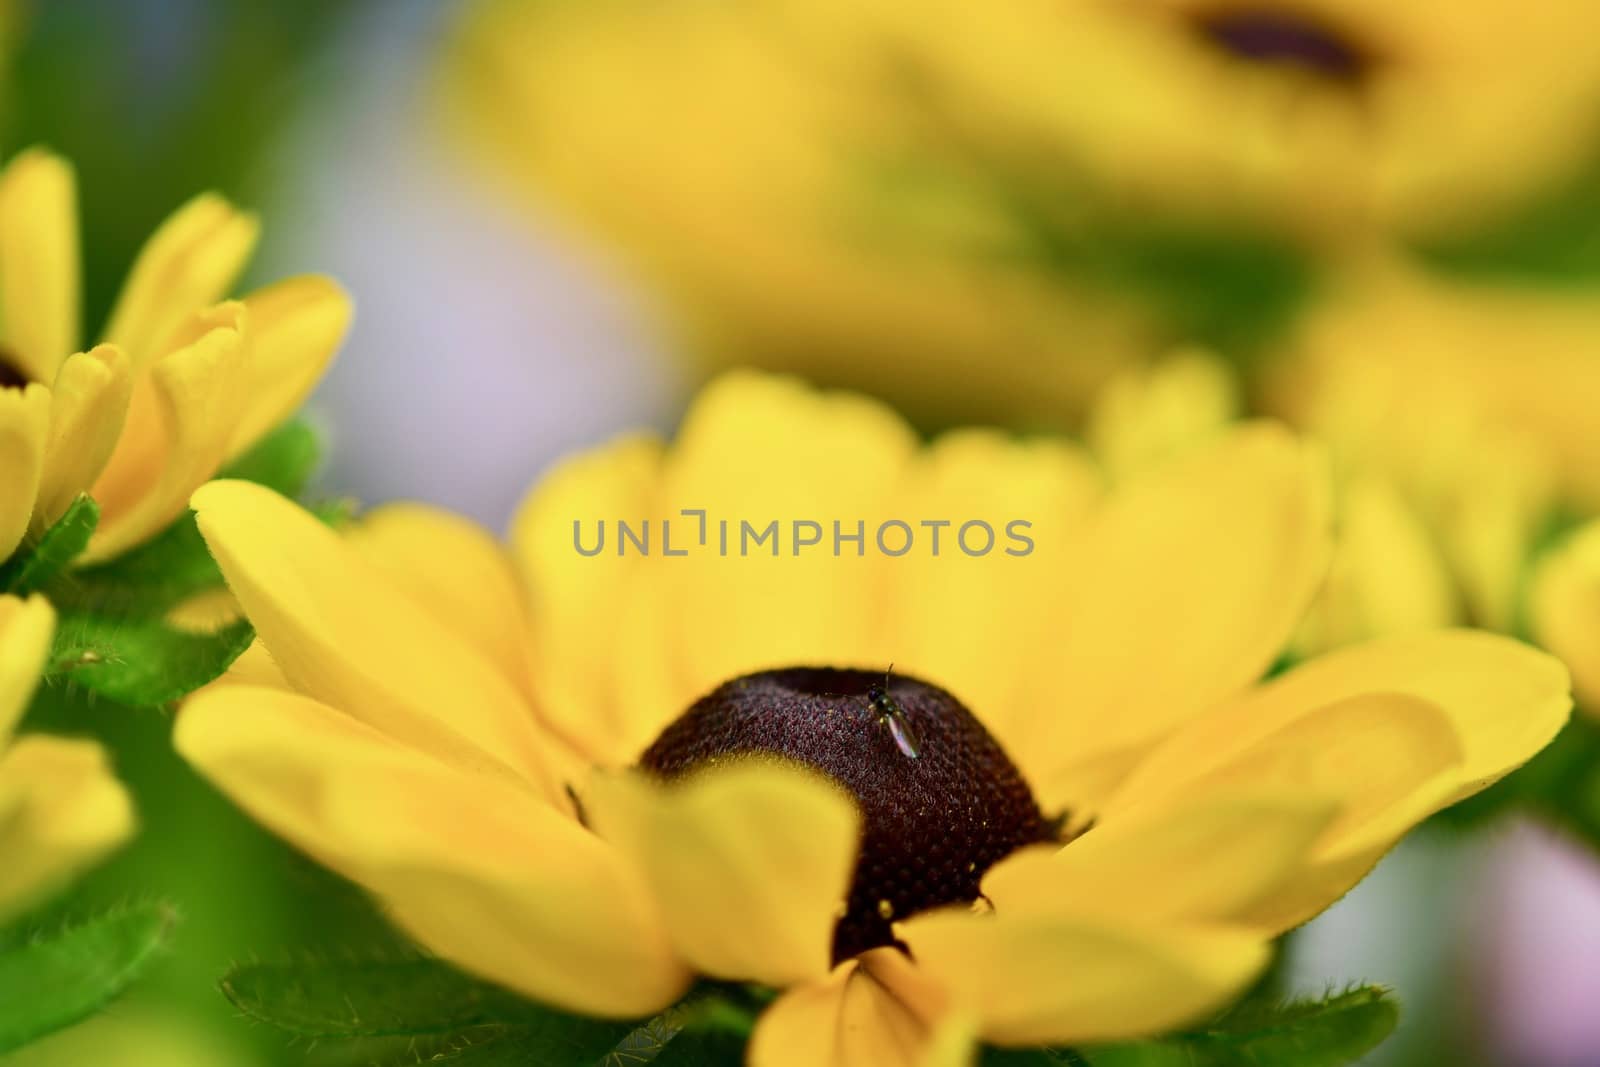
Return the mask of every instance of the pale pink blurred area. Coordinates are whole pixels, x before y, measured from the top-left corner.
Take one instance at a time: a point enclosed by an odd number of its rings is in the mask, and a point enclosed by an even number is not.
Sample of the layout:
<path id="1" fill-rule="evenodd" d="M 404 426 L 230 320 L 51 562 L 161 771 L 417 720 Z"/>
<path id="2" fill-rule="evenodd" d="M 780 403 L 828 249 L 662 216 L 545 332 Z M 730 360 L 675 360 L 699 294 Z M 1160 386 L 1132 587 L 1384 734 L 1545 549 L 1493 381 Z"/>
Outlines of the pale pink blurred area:
<path id="1" fill-rule="evenodd" d="M 308 408 L 332 446 L 322 487 L 370 502 L 409 497 L 447 506 L 500 528 L 538 472 L 563 453 L 640 426 L 670 426 L 687 389 L 656 342 L 644 311 L 594 266 L 486 193 L 436 124 L 425 122 L 429 74 L 452 4 L 401 0 L 369 6 L 351 25 L 319 75 L 340 91 L 323 94 L 278 152 L 271 198 L 262 205 L 266 226 L 262 276 L 314 268 L 338 278 L 355 296 L 356 320 L 349 341 Z"/>
<path id="2" fill-rule="evenodd" d="M 1482 1021 L 1494 1062 L 1521 1067 L 1600 1067 L 1600 859 L 1550 829 L 1529 823 L 1499 841 L 1494 863 L 1473 910 L 1472 927 L 1479 932 L 1473 978 L 1478 1008 L 1473 1014 Z"/>
<path id="3" fill-rule="evenodd" d="M 1435 1062 L 1443 1027 L 1455 1025 L 1461 985 L 1455 979 L 1472 938 L 1471 901 L 1495 857 L 1491 840 L 1424 831 L 1403 840 L 1364 881 L 1322 915 L 1294 933 L 1288 943 L 1287 982 L 1292 996 L 1317 996 L 1353 983 L 1377 984 L 1391 989 L 1400 1004 L 1400 1027 L 1390 1039 L 1359 1062 L 1365 1067 L 1408 1067 Z M 1439 1067 L 1467 1067 L 1447 1059 Z"/>

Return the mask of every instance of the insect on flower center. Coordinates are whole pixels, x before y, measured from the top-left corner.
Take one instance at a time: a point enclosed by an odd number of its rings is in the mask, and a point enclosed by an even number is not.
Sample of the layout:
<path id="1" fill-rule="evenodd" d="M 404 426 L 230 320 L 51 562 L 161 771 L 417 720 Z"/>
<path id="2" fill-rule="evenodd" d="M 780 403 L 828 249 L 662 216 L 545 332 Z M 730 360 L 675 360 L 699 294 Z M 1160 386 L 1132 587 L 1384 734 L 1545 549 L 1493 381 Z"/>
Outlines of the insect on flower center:
<path id="1" fill-rule="evenodd" d="M 1337 82 L 1358 82 L 1372 67 L 1372 57 L 1368 52 L 1333 28 L 1308 15 L 1292 11 L 1243 7 L 1202 12 L 1193 16 L 1192 24 L 1202 37 L 1233 57 L 1251 62 L 1299 68 Z"/>
<path id="2" fill-rule="evenodd" d="M 892 922 L 937 906 L 977 900 L 983 875 L 995 863 L 1020 847 L 1054 839 L 1056 826 L 1041 813 L 1025 780 L 985 727 L 947 691 L 911 678 L 878 672 L 819 668 L 790 668 L 734 678 L 698 701 L 666 729 L 641 758 L 641 767 L 669 780 L 732 757 L 782 757 L 814 768 L 840 784 L 856 799 L 864 819 L 863 841 L 844 911 L 835 928 L 833 952 L 836 963 L 873 947 L 894 944 Z"/>

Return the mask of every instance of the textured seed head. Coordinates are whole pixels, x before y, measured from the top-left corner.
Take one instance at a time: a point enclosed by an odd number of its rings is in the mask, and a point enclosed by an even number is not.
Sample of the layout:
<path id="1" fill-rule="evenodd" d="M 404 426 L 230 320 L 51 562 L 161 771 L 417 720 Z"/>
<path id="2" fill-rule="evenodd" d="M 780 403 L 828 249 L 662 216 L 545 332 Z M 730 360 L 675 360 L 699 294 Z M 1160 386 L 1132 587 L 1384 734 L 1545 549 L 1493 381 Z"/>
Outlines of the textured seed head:
<path id="1" fill-rule="evenodd" d="M 834 957 L 837 962 L 873 947 L 894 944 L 891 923 L 932 907 L 976 900 L 983 874 L 996 862 L 1022 846 L 1053 839 L 1054 833 L 1015 766 L 981 724 L 949 692 L 906 676 L 826 668 L 792 668 L 752 674 L 730 681 L 695 703 L 665 730 L 643 755 L 640 766 L 668 780 L 731 757 L 758 756 L 786 758 L 824 773 L 855 797 L 864 818 L 864 835 L 845 910 L 834 931 Z M 881 688 L 917 740 L 913 758 L 898 740 L 874 688 Z"/>

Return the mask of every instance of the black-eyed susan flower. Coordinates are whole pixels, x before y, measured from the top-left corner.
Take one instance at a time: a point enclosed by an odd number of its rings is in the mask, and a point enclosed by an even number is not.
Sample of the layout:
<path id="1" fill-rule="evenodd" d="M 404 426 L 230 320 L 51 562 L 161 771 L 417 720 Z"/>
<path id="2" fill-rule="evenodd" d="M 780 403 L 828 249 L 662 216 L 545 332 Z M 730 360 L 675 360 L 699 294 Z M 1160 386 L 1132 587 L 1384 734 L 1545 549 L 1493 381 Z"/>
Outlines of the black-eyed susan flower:
<path id="1" fill-rule="evenodd" d="M 709 387 L 671 444 L 634 436 L 563 462 L 534 490 L 515 521 L 509 551 L 464 520 L 413 505 L 378 509 L 345 538 L 261 487 L 217 481 L 195 495 L 199 525 L 263 646 L 179 713 L 177 746 L 199 770 L 271 829 L 374 892 L 404 929 L 440 956 L 529 996 L 577 1011 L 627 1017 L 662 1010 L 699 974 L 783 989 L 755 1026 L 754 1064 L 895 1064 L 948 1054 L 974 1035 L 1002 1045 L 1092 1042 L 1157 1032 L 1199 1017 L 1236 996 L 1267 962 L 1270 939 L 1339 898 L 1415 822 L 1497 779 L 1541 749 L 1568 717 L 1567 675 L 1554 659 L 1501 636 L 1461 630 L 1347 648 L 1261 682 L 1318 586 L 1329 550 L 1324 485 L 1312 455 L 1280 428 L 1247 424 L 1104 491 L 1093 465 L 1070 446 L 968 430 L 923 447 L 891 411 L 854 395 L 819 395 L 788 381 L 736 375 Z"/>
<path id="2" fill-rule="evenodd" d="M 1330 443 L 1341 470 L 1380 483 L 1393 502 L 1410 512 L 1445 563 L 1467 617 L 1498 629 L 1512 626 L 1534 538 L 1558 503 L 1586 512 L 1600 503 L 1600 440 L 1592 431 L 1592 397 L 1600 394 L 1600 304 L 1586 295 L 1434 279 L 1399 261 L 1379 257 L 1349 264 L 1289 337 L 1262 393 L 1266 408 Z"/>
<path id="3" fill-rule="evenodd" d="M 1148 306 L 1115 285 L 1088 285 L 1070 270 L 1055 272 L 1019 196 L 982 161 L 965 158 L 965 131 L 943 129 L 911 86 L 893 82 L 893 56 L 869 77 L 840 67 L 826 48 L 815 56 L 772 5 L 637 4 L 532 4 L 497 1 L 469 5 L 444 78 L 454 120 L 516 201 L 533 207 L 547 226 L 554 207 L 577 217 L 583 243 L 605 247 L 607 265 L 661 298 L 659 314 L 700 367 L 751 363 L 896 397 L 935 422 L 1019 416 L 1058 425 L 1119 364 L 1148 348 L 1161 331 Z M 1095 257 L 1100 245 L 1086 239 L 1060 258 Z M 1077 223 L 1077 191 L 1061 198 Z"/>
<path id="4" fill-rule="evenodd" d="M 101 519 L 83 559 L 88 563 L 114 556 L 152 536 L 180 514 L 191 492 L 295 409 L 317 381 L 346 330 L 350 302 L 330 280 L 311 276 L 288 278 L 235 301 L 223 299 L 248 260 L 259 230 L 256 220 L 212 194 L 189 201 L 157 230 L 134 263 L 97 346 L 81 352 L 77 221 L 73 171 L 64 160 L 35 148 L 16 156 L 0 174 L 0 559 L 9 555 L 30 530 L 37 534 L 59 518 L 81 492 L 94 496 Z"/>
<path id="5" fill-rule="evenodd" d="M 1586 162 L 1600 113 L 1600 84 L 1589 7 L 1580 0 L 1542 0 L 1510 12 L 1497 2 L 1386 4 L 1363 0 L 1025 0 L 992 10 L 951 0 L 870 4 L 787 3 L 801 26 L 825 25 L 830 47 L 864 68 L 913 70 L 929 96 L 960 111 L 968 131 L 1079 168 L 1125 195 L 1174 209 L 1276 218 L 1339 239 L 1374 224 L 1417 231 L 1475 225 Z"/>
<path id="6" fill-rule="evenodd" d="M 124 841 L 133 831 L 132 807 L 127 794 L 111 773 L 104 751 L 93 742 L 34 734 L 19 737 L 14 733 L 42 676 L 56 620 L 52 608 L 44 599 L 0 596 L 0 856 L 0 921 L 9 918 Z"/>

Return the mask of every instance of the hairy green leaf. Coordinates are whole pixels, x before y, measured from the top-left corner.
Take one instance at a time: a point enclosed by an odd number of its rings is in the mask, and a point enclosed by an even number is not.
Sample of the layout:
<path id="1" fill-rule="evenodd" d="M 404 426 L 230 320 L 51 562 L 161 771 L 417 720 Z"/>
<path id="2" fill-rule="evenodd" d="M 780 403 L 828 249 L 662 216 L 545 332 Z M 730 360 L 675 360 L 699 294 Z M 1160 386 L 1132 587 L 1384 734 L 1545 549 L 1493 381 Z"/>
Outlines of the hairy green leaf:
<path id="1" fill-rule="evenodd" d="M 517 1017 L 529 1009 L 510 993 L 468 977 L 442 963 L 424 958 L 395 961 L 325 962 L 280 965 L 253 964 L 236 967 L 220 983 L 224 995 L 247 1016 L 301 1036 L 329 1038 L 445 1033 Z"/>
<path id="2" fill-rule="evenodd" d="M 219 676 L 249 646 L 254 634 L 248 623 L 238 622 L 209 635 L 181 632 L 153 619 L 113 619 L 71 610 L 62 613 L 48 677 L 66 680 L 118 702 L 143 708 L 171 703 Z"/>
<path id="3" fill-rule="evenodd" d="M 120 909 L 0 951 L 0 1052 L 4 1052 L 92 1015 L 129 986 L 168 943 L 176 918 L 171 906 L 153 903 Z"/>
<path id="4" fill-rule="evenodd" d="M 100 512 L 94 500 L 81 494 L 32 547 L 19 553 L 0 570 L 0 589 L 20 595 L 39 589 L 61 572 L 84 550 L 98 524 Z"/>
<path id="5" fill-rule="evenodd" d="M 1081 1051 L 1084 1062 L 1096 1067 L 1345 1067 L 1370 1051 L 1390 1035 L 1398 1021 L 1398 1007 L 1385 989 L 1363 986 L 1320 999 L 1309 999 L 1277 1004 L 1249 1002 L 1206 1029 L 1178 1034 L 1166 1039 Z"/>

